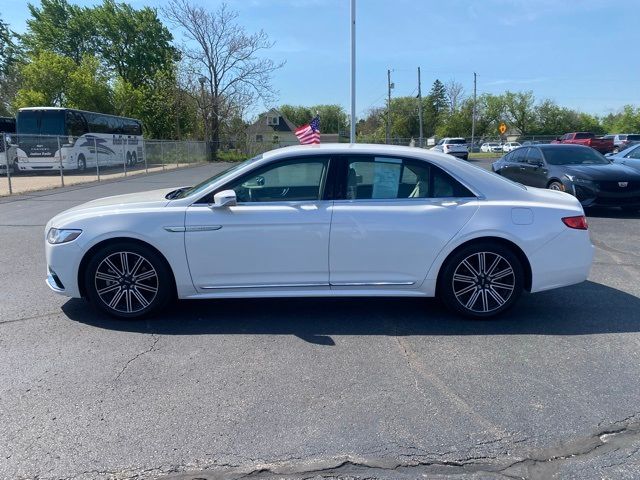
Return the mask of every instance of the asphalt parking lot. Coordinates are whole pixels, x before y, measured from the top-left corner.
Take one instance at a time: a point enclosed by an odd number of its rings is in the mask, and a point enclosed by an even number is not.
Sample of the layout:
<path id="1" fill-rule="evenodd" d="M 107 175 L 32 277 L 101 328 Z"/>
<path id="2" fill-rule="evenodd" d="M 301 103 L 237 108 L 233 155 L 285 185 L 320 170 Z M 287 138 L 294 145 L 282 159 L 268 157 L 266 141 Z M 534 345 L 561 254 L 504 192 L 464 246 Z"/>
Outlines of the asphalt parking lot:
<path id="1" fill-rule="evenodd" d="M 56 212 L 101 196 L 193 183 L 221 169 L 217 164 L 116 181 L 0 198 L 0 479 L 134 479 L 313 478 L 557 478 L 640 478 L 640 216 L 609 210 L 588 211 L 591 237 L 598 250 L 590 277 L 584 284 L 523 297 L 515 309 L 497 321 L 471 322 L 455 318 L 434 300 L 400 299 L 318 299 L 179 302 L 156 320 L 122 323 L 97 314 L 83 301 L 56 296 L 44 284 L 43 226 Z"/>

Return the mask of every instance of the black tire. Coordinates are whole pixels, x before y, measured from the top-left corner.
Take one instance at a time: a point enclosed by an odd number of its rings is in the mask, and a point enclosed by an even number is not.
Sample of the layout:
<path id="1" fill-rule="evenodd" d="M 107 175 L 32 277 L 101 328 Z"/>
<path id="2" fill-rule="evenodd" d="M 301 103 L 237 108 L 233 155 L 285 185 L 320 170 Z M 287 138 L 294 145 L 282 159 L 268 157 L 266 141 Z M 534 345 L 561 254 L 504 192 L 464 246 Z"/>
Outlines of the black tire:
<path id="1" fill-rule="evenodd" d="M 461 158 L 466 161 L 468 161 L 469 157 L 468 153 L 467 155 L 462 156 Z"/>
<path id="2" fill-rule="evenodd" d="M 446 261 L 441 271 L 438 284 L 438 296 L 449 309 L 463 316 L 474 319 L 485 319 L 501 314 L 513 306 L 522 293 L 524 282 L 524 270 L 520 261 L 517 256 L 512 250 L 505 246 L 491 242 L 479 242 L 467 246 L 453 253 Z"/>
<path id="3" fill-rule="evenodd" d="M 132 165 L 131 156 L 131 153 L 129 152 L 127 152 L 126 157 L 126 165 L 129 169 Z"/>
<path id="4" fill-rule="evenodd" d="M 81 154 L 78 156 L 77 163 L 77 171 L 80 172 L 84 172 L 86 169 L 86 160 L 83 154 Z"/>
<path id="5" fill-rule="evenodd" d="M 619 147 L 614 147 L 613 152 L 614 153 L 619 153 Z"/>
<path id="6" fill-rule="evenodd" d="M 11 175 L 15 176 L 21 173 L 19 167 L 18 159 L 17 158 L 13 160 L 13 169 L 11 173 Z"/>
<path id="7" fill-rule="evenodd" d="M 84 273 L 84 286 L 89 301 L 99 310 L 119 319 L 137 319 L 155 314 L 176 296 L 172 273 L 165 260 L 152 249 L 133 242 L 118 242 L 106 246 L 91 256 Z"/>
<path id="8" fill-rule="evenodd" d="M 132 167 L 135 167 L 137 164 L 137 156 L 135 152 L 133 152 L 132 151 L 131 156 Z"/>
<path id="9" fill-rule="evenodd" d="M 551 190 L 562 191 L 566 191 L 565 187 L 564 186 L 561 182 L 557 181 L 553 181 L 548 184 L 547 188 Z"/>

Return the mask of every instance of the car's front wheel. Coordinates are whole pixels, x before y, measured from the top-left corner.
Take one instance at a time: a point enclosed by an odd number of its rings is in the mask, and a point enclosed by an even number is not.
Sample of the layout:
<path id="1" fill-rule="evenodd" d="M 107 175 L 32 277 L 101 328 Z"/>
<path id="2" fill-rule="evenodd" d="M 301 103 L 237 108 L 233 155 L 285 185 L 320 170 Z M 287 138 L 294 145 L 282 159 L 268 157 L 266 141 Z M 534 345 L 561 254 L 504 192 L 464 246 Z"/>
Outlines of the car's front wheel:
<path id="1" fill-rule="evenodd" d="M 523 268 L 519 259 L 508 247 L 491 243 L 480 243 L 467 246 L 454 253 L 445 264 L 439 279 L 438 290 L 438 296 L 452 310 L 465 316 L 479 319 L 491 317 L 507 310 L 514 304 L 522 292 L 524 280 Z"/>
<path id="2" fill-rule="evenodd" d="M 90 302 L 97 308 L 110 315 L 125 319 L 133 319 L 147 316 L 160 310 L 174 295 L 171 272 L 164 259 L 151 249 L 137 243 L 119 242 L 106 246 L 91 256 L 85 272 L 85 291 Z"/>

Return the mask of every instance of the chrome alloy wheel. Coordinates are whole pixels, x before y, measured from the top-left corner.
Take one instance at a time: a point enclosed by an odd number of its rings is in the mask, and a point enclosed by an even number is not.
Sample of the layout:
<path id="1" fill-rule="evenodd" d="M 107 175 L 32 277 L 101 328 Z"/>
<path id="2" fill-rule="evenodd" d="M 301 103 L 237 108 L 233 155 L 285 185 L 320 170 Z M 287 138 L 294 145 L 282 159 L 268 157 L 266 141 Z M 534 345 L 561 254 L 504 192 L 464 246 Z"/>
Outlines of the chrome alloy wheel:
<path id="1" fill-rule="evenodd" d="M 516 281 L 513 266 L 502 256 L 496 253 L 483 251 L 471 254 L 459 263 L 454 272 L 452 283 L 452 288 L 456 299 L 465 309 L 478 313 L 487 313 L 499 309 L 509 300 L 514 291 Z"/>
<path id="2" fill-rule="evenodd" d="M 154 300 L 158 292 L 159 284 L 158 274 L 150 262 L 138 253 L 122 251 L 113 253 L 102 260 L 96 271 L 94 279 L 96 292 L 101 301 L 108 307 L 117 312 L 129 314 L 139 312 L 148 307 Z"/>

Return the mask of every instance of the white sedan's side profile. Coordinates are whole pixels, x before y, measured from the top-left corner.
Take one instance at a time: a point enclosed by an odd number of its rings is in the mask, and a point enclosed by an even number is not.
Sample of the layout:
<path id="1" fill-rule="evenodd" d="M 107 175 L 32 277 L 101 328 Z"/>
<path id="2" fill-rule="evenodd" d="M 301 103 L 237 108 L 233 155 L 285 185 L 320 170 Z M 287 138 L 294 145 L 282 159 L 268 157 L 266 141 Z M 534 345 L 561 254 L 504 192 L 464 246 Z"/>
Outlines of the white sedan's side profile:
<path id="1" fill-rule="evenodd" d="M 72 297 L 84 297 L 102 311 L 120 318 L 136 318 L 158 312 L 171 298 L 202 299 L 250 297 L 373 296 L 438 297 L 455 312 L 480 319 L 504 312 L 514 304 L 523 290 L 537 292 L 585 281 L 594 255 L 583 210 L 576 198 L 562 192 L 525 187 L 444 154 L 416 148 L 358 144 L 331 144 L 283 148 L 259 155 L 197 185 L 110 197 L 89 202 L 56 215 L 46 226 L 47 283 L 55 292 Z"/>

